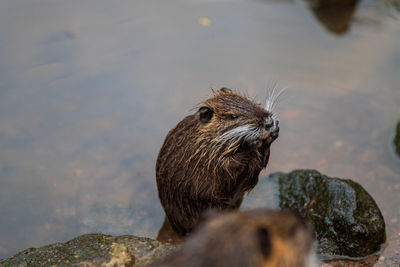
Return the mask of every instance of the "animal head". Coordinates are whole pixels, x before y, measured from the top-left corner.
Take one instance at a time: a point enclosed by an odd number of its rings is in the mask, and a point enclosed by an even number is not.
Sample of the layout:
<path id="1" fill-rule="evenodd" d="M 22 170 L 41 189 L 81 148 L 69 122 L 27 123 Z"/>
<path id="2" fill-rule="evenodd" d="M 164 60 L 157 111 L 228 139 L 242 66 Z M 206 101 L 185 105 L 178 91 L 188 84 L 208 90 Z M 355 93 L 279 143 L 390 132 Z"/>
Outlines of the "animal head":
<path id="1" fill-rule="evenodd" d="M 276 102 L 277 95 L 270 94 L 265 106 L 259 104 L 247 97 L 226 88 L 223 88 L 215 92 L 213 96 L 202 103 L 197 113 L 201 125 L 200 130 L 205 133 L 212 133 L 213 141 L 221 145 L 228 144 L 231 146 L 237 146 L 241 144 L 245 144 L 258 147 L 264 144 L 270 144 L 279 136 L 279 122 L 276 115 L 273 110 Z"/>

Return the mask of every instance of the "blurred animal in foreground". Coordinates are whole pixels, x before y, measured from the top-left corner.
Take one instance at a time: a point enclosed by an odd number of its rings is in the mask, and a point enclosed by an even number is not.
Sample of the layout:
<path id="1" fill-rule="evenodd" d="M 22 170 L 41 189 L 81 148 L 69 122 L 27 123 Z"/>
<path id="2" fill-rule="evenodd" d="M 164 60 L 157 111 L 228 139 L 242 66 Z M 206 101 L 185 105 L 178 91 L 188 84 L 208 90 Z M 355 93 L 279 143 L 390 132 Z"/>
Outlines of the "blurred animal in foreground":
<path id="1" fill-rule="evenodd" d="M 250 211 L 222 213 L 210 218 L 190 235 L 186 239 L 177 251 L 151 266 L 189 266 L 193 267 L 208 266 L 217 266 L 222 267 L 227 266 L 256 267 L 260 266 L 271 267 L 309 267 L 316 258 L 312 248 L 313 242 L 313 229 L 311 225 L 298 215 L 290 211 L 278 211 L 259 209 Z"/>

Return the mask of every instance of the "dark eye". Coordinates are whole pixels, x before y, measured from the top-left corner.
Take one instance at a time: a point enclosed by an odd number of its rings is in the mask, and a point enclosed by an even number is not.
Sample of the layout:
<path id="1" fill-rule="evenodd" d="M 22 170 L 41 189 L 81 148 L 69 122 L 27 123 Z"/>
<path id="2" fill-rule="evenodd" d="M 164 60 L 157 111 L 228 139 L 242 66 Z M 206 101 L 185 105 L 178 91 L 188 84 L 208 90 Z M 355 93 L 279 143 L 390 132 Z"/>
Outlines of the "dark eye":
<path id="1" fill-rule="evenodd" d="M 229 116 L 231 120 L 232 119 L 233 120 L 238 118 L 238 115 L 234 114 L 230 114 Z"/>

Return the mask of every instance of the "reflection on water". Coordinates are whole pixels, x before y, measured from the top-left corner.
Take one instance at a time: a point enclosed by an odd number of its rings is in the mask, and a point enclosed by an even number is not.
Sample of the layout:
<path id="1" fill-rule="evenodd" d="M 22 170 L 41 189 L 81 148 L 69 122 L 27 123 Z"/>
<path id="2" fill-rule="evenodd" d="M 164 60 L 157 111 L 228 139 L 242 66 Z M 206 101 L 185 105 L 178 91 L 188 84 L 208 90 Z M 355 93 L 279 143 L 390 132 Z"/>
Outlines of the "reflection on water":
<path id="1" fill-rule="evenodd" d="M 135 1 L 120 2 L 90 1 L 75 3 L 68 1 L 3 1 L 0 11 L 0 183 L 0 258 L 22 249 L 70 239 L 82 233 L 95 232 L 118 234 L 126 233 L 155 237 L 163 219 L 163 213 L 157 197 L 154 170 L 156 156 L 167 132 L 210 92 L 210 87 L 235 87 L 263 102 L 267 83 L 275 80 L 291 88 L 280 105 L 281 135 L 272 148 L 268 171 L 288 171 L 298 168 L 315 168 L 328 175 L 354 179 L 363 185 L 376 200 L 388 223 L 388 246 L 383 255 L 387 259 L 395 256 L 400 247 L 400 165 L 392 143 L 395 124 L 399 119 L 400 89 L 398 83 L 400 64 L 400 22 L 382 11 L 380 2 L 360 2 L 352 16 L 351 30 L 337 38 L 330 31 L 323 31 L 305 1 L 262 2 L 256 1 L 161 2 Z M 208 23 L 201 23 L 201 18 L 209 18 Z"/>
<path id="2" fill-rule="evenodd" d="M 308 0 L 311 8 L 317 19 L 330 31 L 336 34 L 343 34 L 347 32 L 350 26 L 351 21 L 353 17 L 358 1 L 359 0 Z"/>

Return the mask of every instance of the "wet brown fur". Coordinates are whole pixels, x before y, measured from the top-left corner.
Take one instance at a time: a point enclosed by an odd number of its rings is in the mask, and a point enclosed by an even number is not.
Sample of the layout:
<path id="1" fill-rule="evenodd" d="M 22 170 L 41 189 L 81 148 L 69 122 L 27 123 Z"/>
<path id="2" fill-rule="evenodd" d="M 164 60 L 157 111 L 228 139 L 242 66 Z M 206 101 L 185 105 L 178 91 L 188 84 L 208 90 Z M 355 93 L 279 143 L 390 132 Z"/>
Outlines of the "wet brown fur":
<path id="1" fill-rule="evenodd" d="M 254 147 L 245 144 L 240 140 L 225 142 L 220 138 L 222 134 L 238 126 L 250 124 L 262 126 L 263 119 L 270 114 L 260 105 L 248 98 L 232 91 L 216 91 L 213 96 L 200 105 L 211 108 L 214 112 L 210 121 L 206 123 L 200 121 L 199 111 L 185 118 L 173 129 L 169 132 L 159 153 L 156 166 L 157 185 L 160 199 L 169 221 L 173 229 L 182 236 L 191 231 L 195 225 L 201 213 L 205 210 L 211 208 L 219 210 L 234 210 L 240 206 L 245 192 L 249 191 L 257 184 L 260 171 L 267 166 L 270 153 L 270 142 L 257 140 L 258 144 Z M 237 119 L 232 119 L 231 115 L 236 115 Z"/>
<path id="2" fill-rule="evenodd" d="M 189 266 L 193 267 L 202 266 L 217 266 L 222 267 L 226 266 L 255 267 L 261 266 L 268 267 L 303 267 L 308 266 L 312 251 L 313 233 L 312 226 L 299 216 L 289 211 L 255 210 L 242 212 L 232 212 L 213 217 L 208 220 L 194 231 L 193 235 L 189 236 L 177 251 L 152 266 Z"/>

